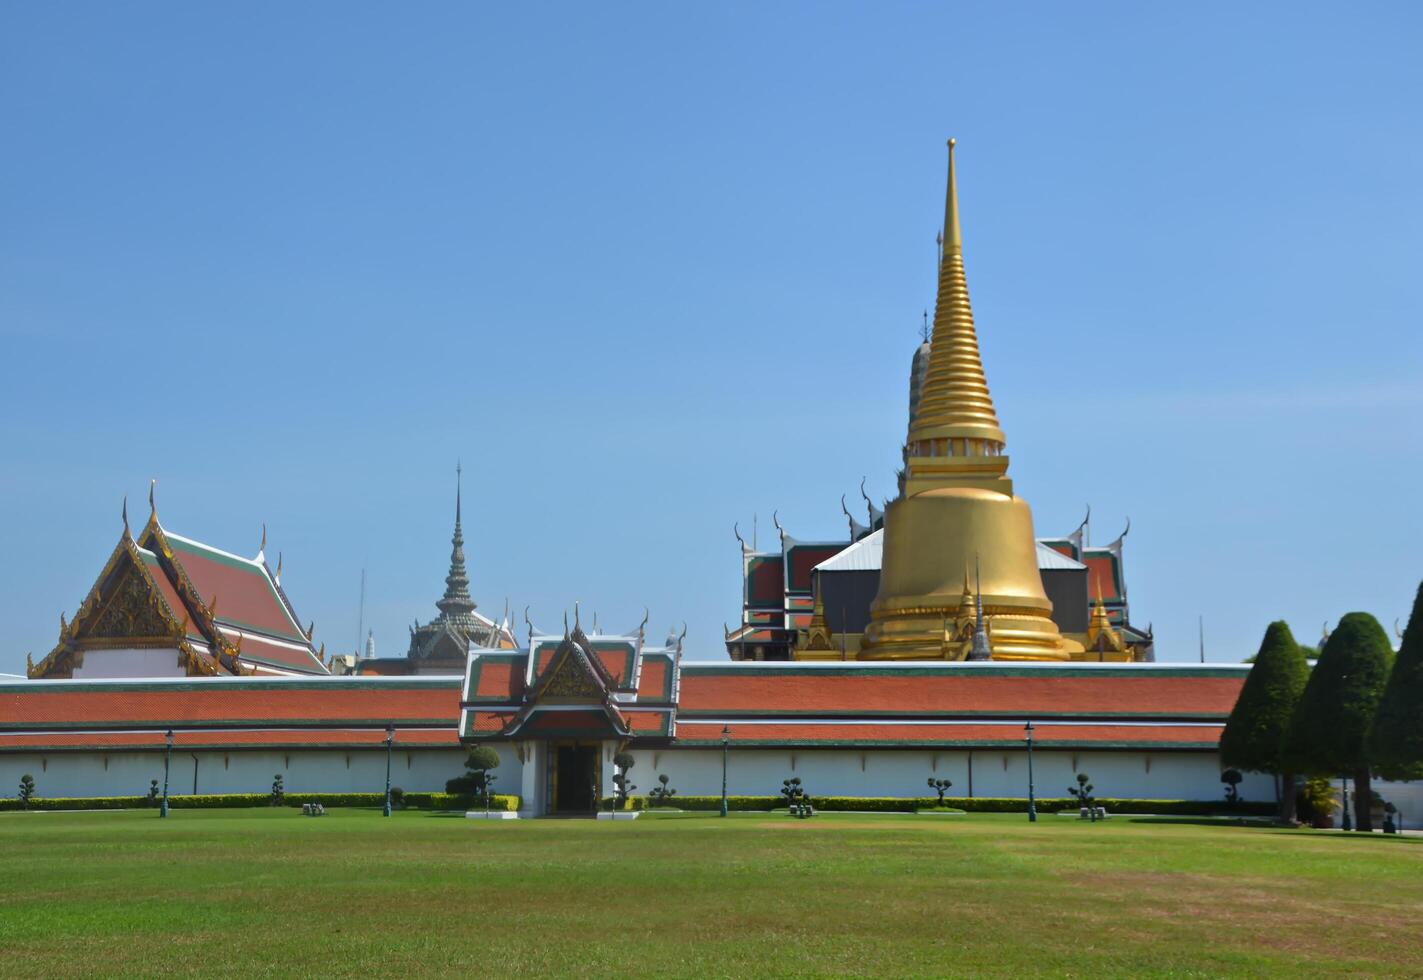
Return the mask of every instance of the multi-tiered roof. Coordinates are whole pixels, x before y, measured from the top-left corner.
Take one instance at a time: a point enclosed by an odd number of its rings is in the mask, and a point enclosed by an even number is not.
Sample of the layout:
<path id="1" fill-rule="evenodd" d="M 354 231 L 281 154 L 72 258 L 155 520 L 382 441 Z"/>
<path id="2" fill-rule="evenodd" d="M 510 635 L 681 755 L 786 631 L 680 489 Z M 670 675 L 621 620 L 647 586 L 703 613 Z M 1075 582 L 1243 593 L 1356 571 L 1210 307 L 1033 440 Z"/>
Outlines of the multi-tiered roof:
<path id="1" fill-rule="evenodd" d="M 136 538 L 131 534 L 124 504 L 122 537 L 71 622 L 62 618 L 58 643 L 44 659 L 29 666 L 29 677 L 114 676 L 106 665 L 117 651 L 152 651 L 158 659 L 147 663 L 167 663 L 163 650 L 174 654 L 169 673 L 203 676 L 258 674 L 327 674 L 323 653 L 312 646 L 313 625 L 303 628 L 292 604 L 281 585 L 281 560 L 274 571 L 265 561 L 265 528 L 257 556 L 248 559 L 166 530 L 159 521 L 151 487 L 150 518 Z"/>

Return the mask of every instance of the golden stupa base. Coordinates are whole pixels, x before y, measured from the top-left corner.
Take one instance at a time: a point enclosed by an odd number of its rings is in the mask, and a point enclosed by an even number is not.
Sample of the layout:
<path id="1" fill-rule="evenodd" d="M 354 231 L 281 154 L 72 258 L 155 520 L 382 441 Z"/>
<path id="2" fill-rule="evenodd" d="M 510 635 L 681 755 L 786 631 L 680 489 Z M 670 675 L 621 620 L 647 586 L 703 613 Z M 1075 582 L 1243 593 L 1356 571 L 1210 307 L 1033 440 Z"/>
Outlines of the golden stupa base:
<path id="1" fill-rule="evenodd" d="M 926 489 L 890 503 L 885 519 L 884 560 L 879 588 L 858 660 L 962 659 L 967 650 L 959 623 L 971 615 L 974 595 L 981 595 L 993 660 L 1008 661 L 1067 661 L 1082 645 L 1064 638 L 1051 618 L 1052 605 L 1044 591 L 1038 566 L 1030 510 L 1024 500 L 992 488 L 951 486 Z"/>
<path id="2" fill-rule="evenodd" d="M 944 622 L 953 623 L 960 612 L 956 602 L 940 607 L 920 606 L 900 612 L 887 612 L 870 625 L 857 658 L 863 660 L 914 660 L 965 659 L 968 644 L 945 644 Z M 989 630 L 992 659 L 996 661 L 1066 661 L 1080 655 L 1082 645 L 1060 635 L 1053 620 L 1041 612 L 1018 611 L 986 604 L 985 619 Z"/>

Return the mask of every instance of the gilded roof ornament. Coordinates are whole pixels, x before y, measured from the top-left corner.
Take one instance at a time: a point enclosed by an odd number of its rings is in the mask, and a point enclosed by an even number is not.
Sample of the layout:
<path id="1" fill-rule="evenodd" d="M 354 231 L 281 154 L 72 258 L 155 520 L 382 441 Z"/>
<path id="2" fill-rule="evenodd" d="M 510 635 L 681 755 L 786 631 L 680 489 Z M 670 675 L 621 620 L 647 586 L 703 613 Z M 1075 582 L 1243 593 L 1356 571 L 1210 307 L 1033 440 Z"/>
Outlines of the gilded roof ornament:
<path id="1" fill-rule="evenodd" d="M 123 534 L 126 538 L 131 536 L 127 512 L 127 498 L 125 493 L 123 499 L 121 513 L 122 514 Z"/>
<path id="2" fill-rule="evenodd" d="M 909 439 L 911 445 L 927 439 L 973 438 L 986 440 L 1001 447 L 1005 443 L 983 370 L 964 270 L 962 233 L 959 219 L 954 151 L 956 141 L 950 140 L 944 224 L 944 243 L 928 365 Z"/>
<path id="3" fill-rule="evenodd" d="M 150 486 L 148 496 L 148 500 L 150 504 L 151 519 L 156 521 L 156 504 L 155 500 L 156 478 L 150 479 Z"/>

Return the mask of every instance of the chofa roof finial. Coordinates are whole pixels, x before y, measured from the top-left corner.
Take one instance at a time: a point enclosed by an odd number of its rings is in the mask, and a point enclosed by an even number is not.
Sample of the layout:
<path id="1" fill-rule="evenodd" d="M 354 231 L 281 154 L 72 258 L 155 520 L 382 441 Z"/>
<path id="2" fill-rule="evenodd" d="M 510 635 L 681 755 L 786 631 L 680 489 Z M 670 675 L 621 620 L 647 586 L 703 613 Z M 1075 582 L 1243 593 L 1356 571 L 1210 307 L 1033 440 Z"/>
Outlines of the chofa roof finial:
<path id="1" fill-rule="evenodd" d="M 126 538 L 130 535 L 130 531 L 127 512 L 127 498 L 124 494 L 122 505 L 122 515 L 123 533 Z"/>
<path id="2" fill-rule="evenodd" d="M 148 496 L 148 500 L 150 504 L 151 518 L 156 520 L 156 504 L 155 500 L 156 478 L 151 478 Z"/>

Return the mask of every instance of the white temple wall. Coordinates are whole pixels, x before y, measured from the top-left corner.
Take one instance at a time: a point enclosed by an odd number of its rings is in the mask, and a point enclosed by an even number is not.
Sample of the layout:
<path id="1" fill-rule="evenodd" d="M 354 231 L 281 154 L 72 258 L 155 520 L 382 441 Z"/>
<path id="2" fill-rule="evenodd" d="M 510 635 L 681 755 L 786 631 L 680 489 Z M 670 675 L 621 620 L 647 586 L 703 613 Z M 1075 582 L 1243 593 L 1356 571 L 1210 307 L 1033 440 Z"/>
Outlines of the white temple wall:
<path id="1" fill-rule="evenodd" d="M 726 773 L 730 796 L 777 796 L 785 779 L 799 776 L 805 789 L 813 796 L 912 797 L 933 795 L 926 782 L 930 777 L 953 780 L 950 797 L 1027 797 L 1027 762 L 1025 750 L 963 750 L 741 749 L 731 749 Z M 1033 752 L 1035 790 L 1039 797 L 1064 797 L 1077 772 L 1086 772 L 1101 797 L 1208 800 L 1225 798 L 1216 753 L 1075 752 L 1040 749 Z M 643 795 L 657 784 L 657 775 L 666 773 L 681 796 L 721 794 L 721 751 L 717 749 L 674 749 L 634 749 L 636 795 Z M 1245 800 L 1273 801 L 1276 795 L 1270 777 L 1247 773 L 1239 789 Z"/>
<path id="2" fill-rule="evenodd" d="M 930 776 L 953 780 L 950 797 L 970 796 L 968 751 L 813 749 L 734 749 L 729 753 L 728 792 L 735 796 L 777 796 L 783 779 L 798 776 L 812 796 L 920 797 L 933 795 L 925 783 Z M 258 750 L 189 752 L 178 746 L 171 755 L 170 794 L 192 794 L 196 754 L 198 793 L 269 793 L 274 774 L 282 773 L 287 792 L 383 792 L 385 783 L 385 754 L 382 749 L 277 751 Z M 1213 753 L 1072 752 L 1034 750 L 1034 783 L 1038 797 L 1063 798 L 1077 771 L 1087 771 L 1100 797 L 1206 800 L 1224 799 L 1218 760 Z M 163 752 L 0 753 L 0 795 L 13 796 L 22 774 L 32 774 L 41 797 L 145 796 L 151 779 L 163 779 Z M 719 796 L 721 789 L 721 751 L 710 748 L 633 749 L 635 796 L 647 795 L 663 772 L 681 796 Z M 391 784 L 412 792 L 440 792 L 448 779 L 463 773 L 464 749 L 403 750 L 397 745 L 392 755 Z M 972 796 L 1024 798 L 1027 794 L 1025 751 L 974 750 Z M 521 794 L 527 812 L 543 812 L 543 745 L 527 744 L 528 765 L 520 763 L 510 743 L 493 743 L 501 758 L 495 792 Z M 1400 808 L 1409 827 L 1423 827 L 1423 783 L 1374 783 L 1375 790 Z M 1247 773 L 1239 790 L 1246 801 L 1273 801 L 1274 786 L 1270 777 Z M 603 751 L 605 793 L 612 793 L 611 743 Z"/>
<path id="3" fill-rule="evenodd" d="M 384 750 L 232 751 L 185 751 L 180 745 L 172 751 L 169 781 L 170 795 L 193 794 L 195 759 L 198 794 L 269 793 L 275 774 L 282 774 L 286 792 L 384 792 L 386 759 Z M 161 752 L 77 752 L 0 754 L 0 793 L 11 797 L 25 772 L 35 777 L 37 797 L 65 797 L 143 796 L 148 792 L 150 779 L 163 780 L 164 758 Z M 442 792 L 447 780 L 463 773 L 464 749 L 402 750 L 397 746 L 391 756 L 391 784 L 411 792 Z M 518 764 L 511 750 L 501 750 L 501 769 L 495 791 L 518 792 Z"/>
<path id="4" fill-rule="evenodd" d="M 175 648 L 148 648 L 144 649 L 121 648 L 117 649 L 87 649 L 82 653 L 83 664 L 73 671 L 73 679 L 185 677 L 187 672 L 178 662 L 180 651 Z"/>

